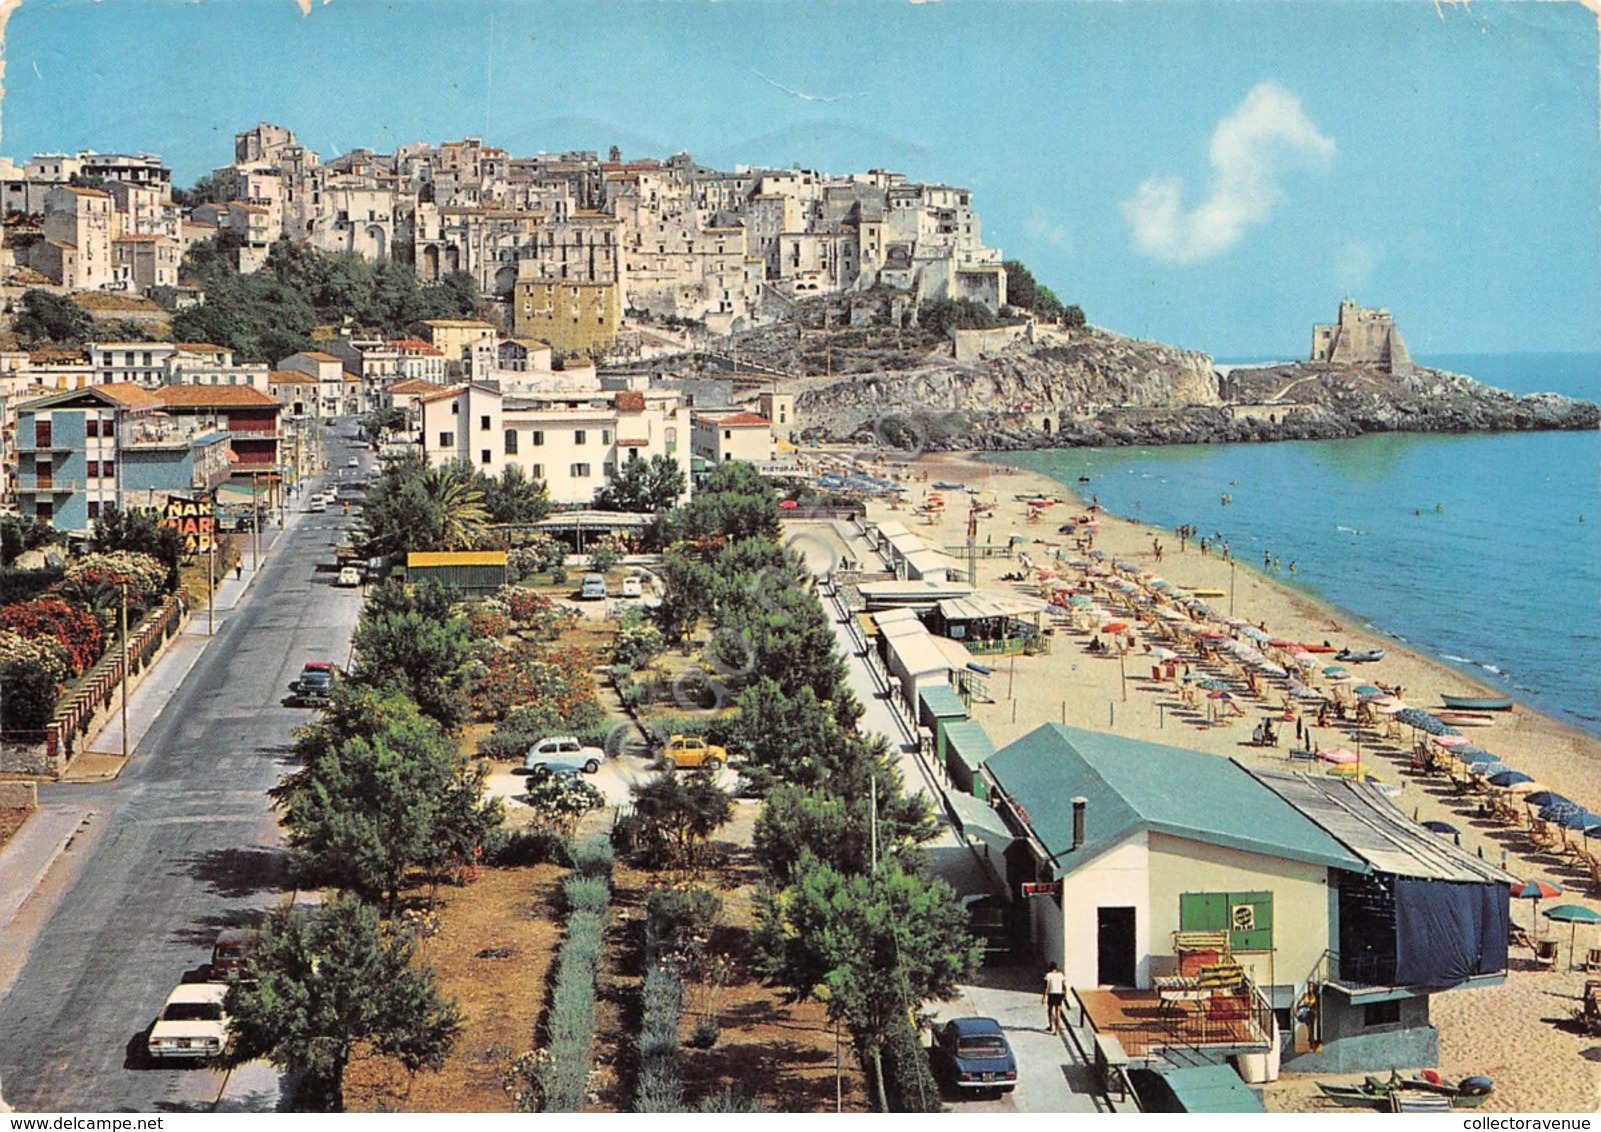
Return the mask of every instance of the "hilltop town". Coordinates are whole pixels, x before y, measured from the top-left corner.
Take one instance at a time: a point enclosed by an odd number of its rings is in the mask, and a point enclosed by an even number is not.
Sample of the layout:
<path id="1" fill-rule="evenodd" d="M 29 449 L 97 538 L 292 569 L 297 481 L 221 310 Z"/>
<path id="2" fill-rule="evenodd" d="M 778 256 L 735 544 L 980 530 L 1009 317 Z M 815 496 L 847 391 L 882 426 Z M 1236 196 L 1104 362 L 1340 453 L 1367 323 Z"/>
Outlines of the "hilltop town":
<path id="1" fill-rule="evenodd" d="M 1534 776 L 1586 794 L 1595 745 L 1419 656 L 1237 565 L 1227 544 L 1114 519 L 1047 480 L 935 450 L 1345 436 L 1364 431 L 1595 427 L 1596 405 L 1498 391 L 1415 363 L 1391 312 L 1344 300 L 1299 361 L 1230 369 L 1201 352 L 1114 334 L 985 242 L 971 192 L 882 170 L 840 175 L 573 152 L 517 158 L 476 138 L 322 157 L 267 123 L 237 134 L 233 161 L 182 190 L 157 156 L 80 152 L 2 163 L 0 386 L 0 970 L 0 1110 L 742 1111 L 1131 1111 L 1579 1106 L 1594 1099 L 1593 1074 L 1552 1072 L 1486 1017 L 1547 1027 L 1552 984 L 1577 1004 L 1551 1046 L 1578 1066 L 1601 1023 L 1601 952 L 1515 925 L 1509 887 L 1550 868 L 1601 885 L 1572 809 L 1535 809 Z M 1465 759 L 1451 721 L 1486 728 L 1527 773 Z"/>

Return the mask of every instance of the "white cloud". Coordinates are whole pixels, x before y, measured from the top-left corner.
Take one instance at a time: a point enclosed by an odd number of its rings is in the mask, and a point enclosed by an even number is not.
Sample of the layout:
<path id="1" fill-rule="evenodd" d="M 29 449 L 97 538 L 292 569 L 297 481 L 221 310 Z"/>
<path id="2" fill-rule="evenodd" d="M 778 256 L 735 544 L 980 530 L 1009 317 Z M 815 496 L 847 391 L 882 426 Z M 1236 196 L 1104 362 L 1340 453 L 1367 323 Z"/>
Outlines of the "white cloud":
<path id="1" fill-rule="evenodd" d="M 1034 240 L 1048 243 L 1066 252 L 1072 252 L 1074 245 L 1073 236 L 1070 230 L 1050 217 L 1044 210 L 1034 209 L 1025 220 L 1023 226 L 1025 233 Z"/>
<path id="2" fill-rule="evenodd" d="M 1249 225 L 1265 222 L 1282 196 L 1280 174 L 1286 166 L 1326 167 L 1335 153 L 1334 142 L 1320 133 L 1304 113 L 1297 97 L 1271 81 L 1263 81 L 1252 88 L 1238 108 L 1218 124 L 1210 140 L 1209 159 L 1214 171 L 1211 195 L 1192 209 L 1185 210 L 1183 181 L 1177 177 L 1151 176 L 1121 206 L 1139 250 L 1155 258 L 1174 263 L 1194 263 L 1213 257 L 1236 245 Z"/>

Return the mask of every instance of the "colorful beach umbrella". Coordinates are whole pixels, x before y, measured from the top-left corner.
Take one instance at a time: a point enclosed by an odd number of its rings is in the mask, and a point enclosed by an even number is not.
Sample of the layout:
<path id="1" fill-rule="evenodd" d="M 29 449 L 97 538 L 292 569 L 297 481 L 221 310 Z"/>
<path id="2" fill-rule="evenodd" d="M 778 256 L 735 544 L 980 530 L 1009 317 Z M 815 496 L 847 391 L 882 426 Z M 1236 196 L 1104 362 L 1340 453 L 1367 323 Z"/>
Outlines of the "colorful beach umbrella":
<path id="1" fill-rule="evenodd" d="M 1433 744 L 1437 747 L 1467 747 L 1468 741 L 1459 735 L 1435 735 Z"/>
<path id="2" fill-rule="evenodd" d="M 1532 901 L 1535 913 L 1537 916 L 1539 902 L 1543 899 L 1550 899 L 1562 894 L 1564 890 L 1560 884 L 1538 879 L 1533 879 L 1511 886 L 1510 895 L 1516 899 L 1527 899 Z M 1536 935 L 1539 935 L 1539 921 L 1535 920 Z"/>
<path id="3" fill-rule="evenodd" d="M 1550 909 L 1543 913 L 1544 917 L 1554 922 L 1566 922 L 1570 924 L 1570 968 L 1573 963 L 1577 924 L 1592 924 L 1601 923 L 1601 913 L 1582 905 L 1564 904 Z"/>
<path id="4" fill-rule="evenodd" d="M 1349 749 L 1342 747 L 1331 747 L 1319 751 L 1317 757 L 1321 760 L 1332 764 L 1339 765 L 1355 763 L 1359 761 L 1359 756 Z"/>

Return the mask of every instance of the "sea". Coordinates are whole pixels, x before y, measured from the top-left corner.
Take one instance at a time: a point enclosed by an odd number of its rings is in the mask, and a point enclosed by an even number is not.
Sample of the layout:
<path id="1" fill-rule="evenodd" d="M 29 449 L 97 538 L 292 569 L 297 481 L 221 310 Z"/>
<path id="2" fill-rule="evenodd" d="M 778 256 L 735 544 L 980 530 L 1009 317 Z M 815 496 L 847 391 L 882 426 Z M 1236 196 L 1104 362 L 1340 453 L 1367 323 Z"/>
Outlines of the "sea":
<path id="1" fill-rule="evenodd" d="M 1227 542 L 1235 559 L 1275 578 L 1355 615 L 1369 630 L 1441 659 L 1549 715 L 1601 735 L 1601 432 L 1451 434 L 1378 434 L 1347 440 L 1032 451 L 995 457 L 998 461 L 1048 475 L 1117 514 L 1167 529 L 1193 523 L 1200 535 Z M 1552 392 L 1601 401 L 1601 354 L 1502 354 L 1417 357 L 1416 361 L 1519 393 Z"/>

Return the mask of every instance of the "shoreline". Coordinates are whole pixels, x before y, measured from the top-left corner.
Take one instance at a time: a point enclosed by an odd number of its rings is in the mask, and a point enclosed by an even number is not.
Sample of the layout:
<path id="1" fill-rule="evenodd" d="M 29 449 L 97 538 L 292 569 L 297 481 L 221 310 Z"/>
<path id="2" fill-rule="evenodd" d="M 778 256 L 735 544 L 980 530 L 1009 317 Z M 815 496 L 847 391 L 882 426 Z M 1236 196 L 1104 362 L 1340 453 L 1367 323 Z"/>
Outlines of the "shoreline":
<path id="1" fill-rule="evenodd" d="M 1419 820 L 1449 821 L 1463 846 L 1524 880 L 1536 878 L 1560 884 L 1565 891 L 1554 903 L 1581 903 L 1601 912 L 1600 889 L 1578 859 L 1533 846 L 1524 829 L 1503 824 L 1487 815 L 1479 793 L 1460 791 L 1445 772 L 1426 773 L 1412 763 L 1414 734 L 1380 717 L 1371 725 L 1333 719 L 1319 726 L 1304 705 L 1282 696 L 1281 681 L 1263 681 L 1263 694 L 1249 694 L 1237 683 L 1235 701 L 1184 701 L 1175 681 L 1158 679 L 1148 652 L 1164 639 L 1155 617 L 1132 626 L 1135 648 L 1123 657 L 1087 650 L 1092 630 L 1060 620 L 1043 655 L 994 658 L 987 702 L 976 697 L 970 711 L 999 749 L 1045 723 L 1059 723 L 1232 758 L 1245 767 L 1322 773 L 1325 764 L 1288 761 L 1300 723 L 1309 747 L 1356 746 L 1362 767 L 1394 791 L 1397 806 Z M 1431 1021 L 1440 1029 L 1440 1064 L 1395 1069 L 1436 1068 L 1452 1078 L 1486 1073 L 1498 1086 L 1485 1111 L 1589 1112 L 1601 1107 L 1601 1067 L 1584 1055 L 1595 1040 L 1558 1027 L 1581 998 L 1586 972 L 1567 969 L 1569 932 L 1546 922 L 1526 900 L 1512 901 L 1513 924 L 1563 941 L 1558 970 L 1536 969 L 1529 949 L 1513 946 L 1504 985 L 1439 994 L 1431 1002 Z M 993 514 L 978 525 L 978 543 L 1006 544 L 1016 533 L 1036 565 L 1059 570 L 1064 583 L 1079 581 L 1079 571 L 1054 562 L 1057 547 L 1065 560 L 1079 553 L 1057 526 L 1087 511 L 1077 490 L 1038 472 L 1012 468 L 988 453 L 926 453 L 902 469 L 911 473 L 909 504 L 891 508 L 886 499 L 867 502 L 870 521 L 898 520 L 939 547 L 958 547 L 966 538 L 967 496 L 955 492 L 948 515 L 916 515 L 911 508 L 943 480 L 994 493 Z M 1348 665 L 1356 680 L 1402 687 L 1406 704 L 1441 712 L 1439 693 L 1507 695 L 1439 658 L 1387 635 L 1357 614 L 1236 560 L 1232 575 L 1236 613 L 1273 634 L 1299 641 L 1388 650 L 1381 662 Z M 1462 733 L 1513 766 L 1583 805 L 1601 804 L 1601 739 L 1515 699 L 1514 708 Z M 1183 553 L 1172 532 L 1101 510 L 1093 547 L 1192 590 L 1230 591 L 1230 564 L 1214 554 L 1203 558 L 1192 542 Z M 1270 1111 L 1322 1111 L 1313 1079 L 1341 1075 L 1288 1073 L 1265 1089 Z M 1045 582 L 1007 580 L 1021 565 L 1015 556 L 977 559 L 977 585 L 985 591 L 1040 596 Z M 1029 522 L 1027 506 L 1014 495 L 1042 491 L 1060 501 Z M 1252 745 L 1253 724 L 1270 717 L 1280 732 L 1277 748 Z M 1601 946 L 1601 933 L 1584 930 L 1576 948 Z M 1167 641 L 1191 664 L 1189 641 Z M 1335 693 L 1331 680 L 1311 674 L 1307 682 Z M 1165 551 L 1158 565 L 1152 541 L 1159 538 Z M 1109 610 L 1117 608 L 1097 591 L 1096 601 Z M 1226 610 L 1228 597 L 1208 600 Z"/>

